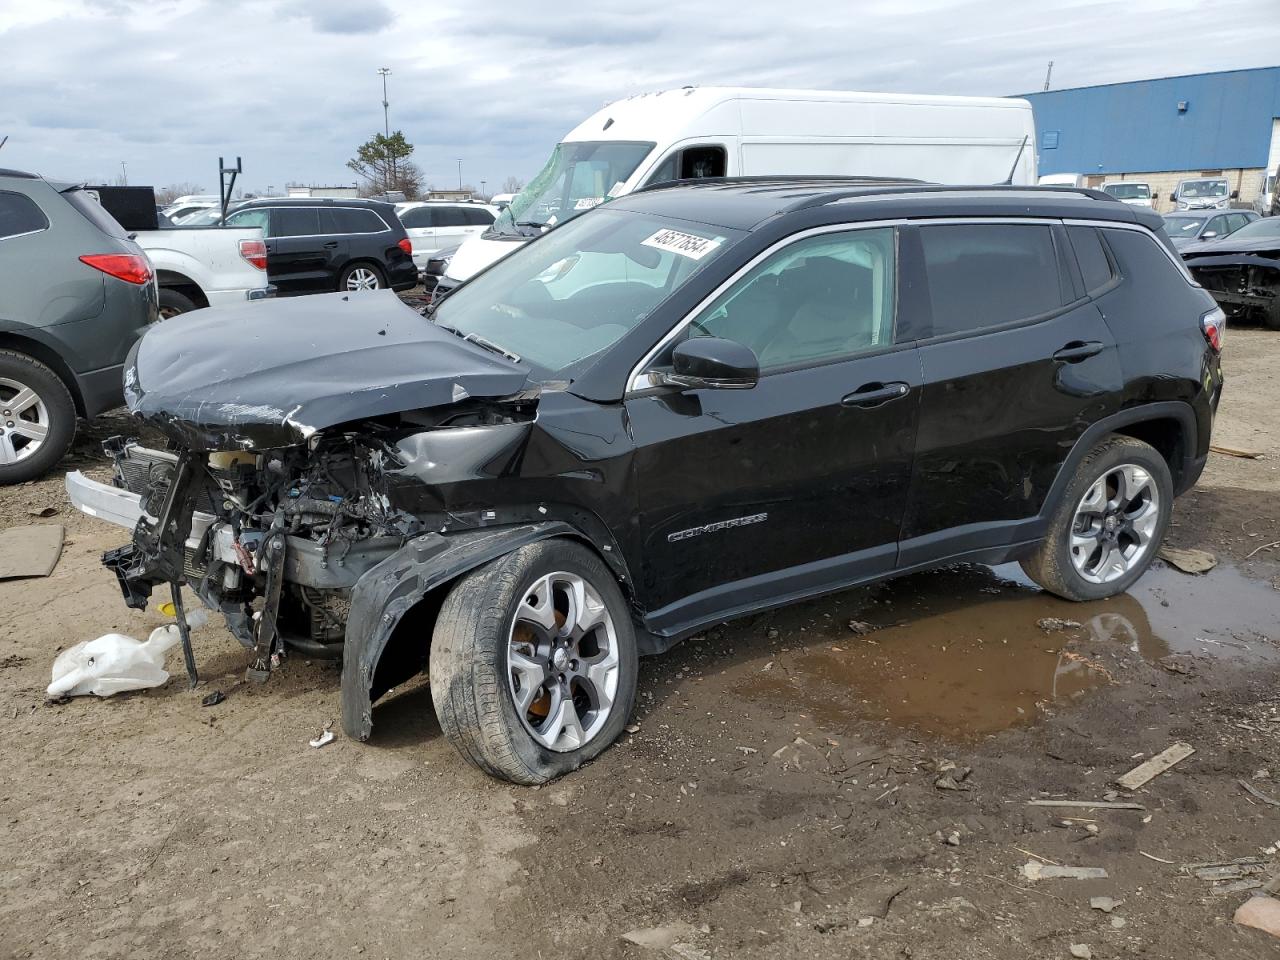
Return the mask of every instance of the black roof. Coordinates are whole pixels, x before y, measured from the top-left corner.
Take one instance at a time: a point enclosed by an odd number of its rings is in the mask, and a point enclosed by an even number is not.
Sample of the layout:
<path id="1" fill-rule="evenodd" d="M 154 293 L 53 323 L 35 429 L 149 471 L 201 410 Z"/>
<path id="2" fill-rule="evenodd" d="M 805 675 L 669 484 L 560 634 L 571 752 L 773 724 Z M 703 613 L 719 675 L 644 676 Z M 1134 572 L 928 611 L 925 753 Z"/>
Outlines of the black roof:
<path id="1" fill-rule="evenodd" d="M 393 207 L 394 205 L 386 201 L 358 198 L 320 197 L 256 197 L 238 202 L 241 207 L 261 205 L 294 204 L 304 204 L 335 205 L 377 208 Z"/>
<path id="2" fill-rule="evenodd" d="M 798 178 L 732 178 L 682 181 L 650 187 L 611 201 L 607 208 L 643 212 L 746 230 L 774 217 L 823 208 L 832 222 L 939 216 L 1008 216 L 1099 219 L 1142 224 L 1155 229 L 1163 218 L 1149 210 L 1136 208 L 1100 191 L 1082 188 L 987 185 L 946 186 L 915 181 L 872 178 Z"/>

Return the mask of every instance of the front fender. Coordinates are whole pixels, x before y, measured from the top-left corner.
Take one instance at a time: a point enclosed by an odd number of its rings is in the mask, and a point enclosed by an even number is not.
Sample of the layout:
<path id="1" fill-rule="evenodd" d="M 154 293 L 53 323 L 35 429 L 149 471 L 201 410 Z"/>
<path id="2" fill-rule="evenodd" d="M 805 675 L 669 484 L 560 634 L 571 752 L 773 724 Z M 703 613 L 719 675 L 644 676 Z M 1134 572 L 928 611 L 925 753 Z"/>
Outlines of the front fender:
<path id="1" fill-rule="evenodd" d="M 555 536 L 582 536 L 572 526 L 559 520 L 513 526 L 472 530 L 445 535 L 433 533 L 418 537 L 361 576 L 354 587 L 345 635 L 341 688 L 342 728 L 351 739 L 366 741 L 372 733 L 372 703 L 387 690 L 374 688 L 377 666 L 391 636 L 404 615 L 432 590 L 444 583 L 520 547 Z"/>

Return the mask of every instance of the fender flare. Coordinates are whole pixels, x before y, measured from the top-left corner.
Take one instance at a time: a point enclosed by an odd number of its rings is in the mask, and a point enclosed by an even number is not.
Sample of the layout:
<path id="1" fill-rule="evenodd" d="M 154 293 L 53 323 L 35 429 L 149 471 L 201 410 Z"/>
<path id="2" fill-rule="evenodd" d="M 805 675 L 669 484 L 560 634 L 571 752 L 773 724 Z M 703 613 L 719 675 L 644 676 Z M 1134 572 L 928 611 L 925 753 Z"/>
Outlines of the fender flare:
<path id="1" fill-rule="evenodd" d="M 431 533 L 414 539 L 361 576 L 353 588 L 344 644 L 341 683 L 341 714 L 343 731 L 353 740 L 368 741 L 372 728 L 372 702 L 386 690 L 374 691 L 375 671 L 392 634 L 406 613 L 434 588 L 524 545 L 563 535 L 590 543 L 578 529 L 562 521 L 546 521 L 512 526 L 478 529 L 448 534 Z"/>

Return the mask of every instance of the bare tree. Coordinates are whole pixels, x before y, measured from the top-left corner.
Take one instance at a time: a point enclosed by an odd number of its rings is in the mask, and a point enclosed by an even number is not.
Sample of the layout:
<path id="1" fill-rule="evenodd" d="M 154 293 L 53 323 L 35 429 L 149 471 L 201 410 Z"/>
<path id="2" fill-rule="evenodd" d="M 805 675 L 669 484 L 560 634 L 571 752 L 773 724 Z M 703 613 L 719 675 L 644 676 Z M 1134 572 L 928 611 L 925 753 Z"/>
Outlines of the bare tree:
<path id="1" fill-rule="evenodd" d="M 524 187 L 524 181 L 515 176 L 508 176 L 503 182 L 501 192 L 510 193 L 517 193 Z"/>

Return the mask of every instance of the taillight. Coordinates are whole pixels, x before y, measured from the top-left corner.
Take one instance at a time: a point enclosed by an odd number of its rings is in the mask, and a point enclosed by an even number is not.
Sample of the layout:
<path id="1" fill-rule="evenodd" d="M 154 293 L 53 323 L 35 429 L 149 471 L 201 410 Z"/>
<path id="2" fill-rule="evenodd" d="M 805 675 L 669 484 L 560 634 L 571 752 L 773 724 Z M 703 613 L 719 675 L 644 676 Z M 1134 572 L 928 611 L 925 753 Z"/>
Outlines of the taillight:
<path id="1" fill-rule="evenodd" d="M 397 246 L 407 255 L 412 256 L 413 250 L 411 240 L 407 237 L 398 240 Z"/>
<path id="2" fill-rule="evenodd" d="M 264 241 L 259 239 L 239 240 L 239 248 L 241 257 L 254 267 L 263 270 L 267 270 L 267 249 Z"/>
<path id="3" fill-rule="evenodd" d="M 151 281 L 153 275 L 150 263 L 145 256 L 134 254 L 101 254 L 79 256 L 80 261 L 115 278 L 138 285 L 144 285 Z"/>
<path id="4" fill-rule="evenodd" d="M 1221 352 L 1226 329 L 1226 317 L 1224 311 L 1220 308 L 1215 308 L 1202 316 L 1200 321 L 1203 335 L 1215 352 Z"/>

